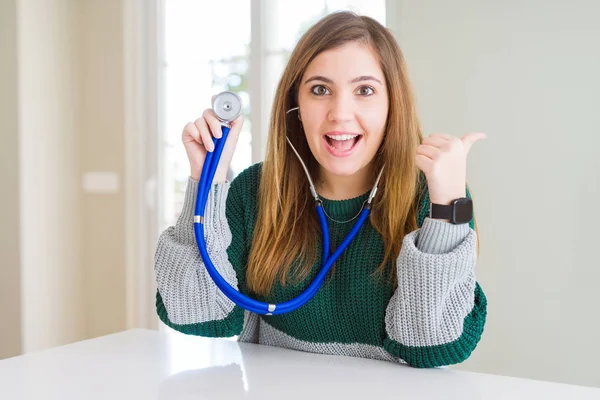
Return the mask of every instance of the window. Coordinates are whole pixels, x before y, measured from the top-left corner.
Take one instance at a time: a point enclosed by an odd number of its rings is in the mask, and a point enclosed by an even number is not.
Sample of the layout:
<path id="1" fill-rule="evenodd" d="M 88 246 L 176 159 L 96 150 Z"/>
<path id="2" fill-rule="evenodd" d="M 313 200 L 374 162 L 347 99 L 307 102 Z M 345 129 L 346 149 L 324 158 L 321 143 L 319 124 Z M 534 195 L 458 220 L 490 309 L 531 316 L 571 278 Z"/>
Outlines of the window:
<path id="1" fill-rule="evenodd" d="M 203 110 L 210 107 L 212 95 L 224 90 L 230 90 L 239 94 L 244 104 L 245 123 L 231 167 L 233 176 L 251 164 L 251 122 L 249 117 L 250 103 L 248 91 L 248 78 L 250 35 L 250 2 L 243 0 L 224 2 L 202 2 L 195 0 L 167 0 L 165 4 L 165 59 L 163 75 L 165 80 L 165 130 L 163 138 L 164 163 L 162 171 L 163 214 L 165 218 L 162 228 L 173 225 L 181 210 L 190 167 L 181 140 L 181 131 L 185 124 L 194 120 L 202 115 Z M 237 12 L 230 12 L 233 6 Z"/>

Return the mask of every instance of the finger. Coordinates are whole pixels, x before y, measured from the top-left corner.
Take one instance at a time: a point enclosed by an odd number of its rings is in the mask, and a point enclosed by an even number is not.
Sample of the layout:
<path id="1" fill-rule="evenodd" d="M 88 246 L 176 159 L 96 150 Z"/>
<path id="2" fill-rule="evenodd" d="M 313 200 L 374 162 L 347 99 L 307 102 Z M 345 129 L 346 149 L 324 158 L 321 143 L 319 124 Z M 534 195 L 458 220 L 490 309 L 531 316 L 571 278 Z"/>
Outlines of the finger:
<path id="1" fill-rule="evenodd" d="M 434 161 L 429 158 L 429 157 L 419 154 L 415 157 L 415 162 L 418 168 L 422 170 L 423 172 L 427 174 L 431 170 Z"/>
<path id="2" fill-rule="evenodd" d="M 461 138 L 461 140 L 465 148 L 465 152 L 468 153 L 475 142 L 485 139 L 488 136 L 484 134 L 486 133 L 480 132 L 472 132 L 465 135 Z"/>
<path id="3" fill-rule="evenodd" d="M 442 149 L 446 146 L 449 141 L 445 139 L 438 136 L 434 136 L 434 137 L 431 136 L 424 139 L 423 138 L 422 144 L 425 144 L 433 146 Z"/>
<path id="4" fill-rule="evenodd" d="M 193 140 L 189 142 L 185 148 L 185 150 L 187 154 L 190 161 L 194 161 L 195 162 L 199 161 L 199 156 L 197 155 L 206 153 L 206 150 L 203 145 L 199 143 L 194 140 Z"/>
<path id="5" fill-rule="evenodd" d="M 207 109 L 204 113 L 204 118 L 208 124 L 212 135 L 216 138 L 222 138 L 222 125 L 214 113 L 213 109 Z"/>
<path id="6" fill-rule="evenodd" d="M 210 133 L 207 123 L 202 116 L 195 121 L 195 126 L 199 129 L 201 139 L 200 142 L 204 145 L 205 149 L 209 151 L 213 151 L 214 147 Z"/>
<path id="7" fill-rule="evenodd" d="M 243 114 L 240 114 L 235 120 L 231 121 L 230 125 L 232 130 L 238 130 L 242 126 L 244 121 Z"/>
<path id="8" fill-rule="evenodd" d="M 419 145 L 417 149 L 417 154 L 420 155 L 424 156 L 432 160 L 434 160 L 438 158 L 440 154 L 441 150 L 439 148 L 429 145 Z"/>
<path id="9" fill-rule="evenodd" d="M 449 141 L 455 140 L 458 139 L 454 136 L 444 133 L 434 133 L 429 136 L 431 137 L 440 138 L 444 140 Z"/>
<path id="10" fill-rule="evenodd" d="M 190 122 L 188 122 L 184 127 L 183 132 L 184 140 L 186 135 L 192 138 L 192 140 L 201 143 L 200 134 L 200 133 L 198 129 L 194 123 Z M 190 141 L 188 140 L 183 143 Z"/>

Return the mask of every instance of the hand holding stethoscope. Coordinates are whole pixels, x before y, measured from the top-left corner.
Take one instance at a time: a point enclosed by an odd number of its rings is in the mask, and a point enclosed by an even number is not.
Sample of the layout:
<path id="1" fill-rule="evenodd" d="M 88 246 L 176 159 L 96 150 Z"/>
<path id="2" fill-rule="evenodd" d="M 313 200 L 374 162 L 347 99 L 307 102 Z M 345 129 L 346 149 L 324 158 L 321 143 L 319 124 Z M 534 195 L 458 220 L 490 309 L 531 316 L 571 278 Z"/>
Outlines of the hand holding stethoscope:
<path id="1" fill-rule="evenodd" d="M 236 101 L 229 101 L 229 105 L 232 107 L 228 112 L 227 97 L 221 96 L 218 100 L 216 95 L 212 97 L 213 107 L 205 110 L 200 117 L 193 122 L 186 124 L 182 132 L 182 139 L 190 164 L 190 175 L 194 180 L 199 181 L 201 171 L 208 153 L 214 151 L 215 147 L 215 140 L 222 137 L 222 122 L 215 113 L 214 108 L 219 107 L 223 114 L 231 114 L 231 117 L 236 117 L 229 122 L 230 130 L 215 176 L 215 181 L 224 181 L 237 144 L 238 138 L 244 122 L 241 110 L 241 104 Z M 216 100 L 224 104 L 214 104 Z M 240 109 L 233 109 L 239 104 Z"/>

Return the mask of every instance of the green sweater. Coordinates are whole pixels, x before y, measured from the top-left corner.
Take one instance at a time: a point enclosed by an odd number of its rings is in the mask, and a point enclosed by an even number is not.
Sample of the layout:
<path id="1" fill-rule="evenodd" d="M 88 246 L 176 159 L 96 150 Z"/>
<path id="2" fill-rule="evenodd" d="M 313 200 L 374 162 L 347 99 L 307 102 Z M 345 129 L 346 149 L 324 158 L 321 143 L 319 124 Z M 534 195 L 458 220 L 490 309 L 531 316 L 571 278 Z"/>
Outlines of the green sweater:
<path id="1" fill-rule="evenodd" d="M 382 238 L 367 220 L 353 241 L 337 261 L 332 279 L 325 282 L 314 298 L 298 310 L 282 315 L 259 315 L 244 310 L 227 299 L 211 280 L 199 255 L 193 232 L 193 213 L 198 183 L 190 178 L 182 212 L 175 226 L 169 228 L 160 235 L 155 258 L 155 270 L 158 288 L 156 305 L 158 314 L 164 323 L 174 329 L 187 334 L 214 337 L 240 336 L 238 340 L 313 352 L 371 358 L 406 363 L 415 367 L 435 367 L 458 363 L 468 358 L 480 339 L 486 319 L 486 298 L 475 278 L 477 239 L 472 223 L 457 225 L 428 218 L 429 198 L 425 196 L 418 218 L 419 229 L 406 235 L 394 266 L 390 261 L 386 267 L 397 269 L 398 283 L 396 290 L 387 278 L 377 279 L 370 277 L 384 259 L 384 244 Z M 205 235 L 211 259 L 226 281 L 247 295 L 244 270 L 247 263 L 256 217 L 258 192 L 262 162 L 242 171 L 232 182 L 213 184 L 205 212 Z M 275 283 L 271 295 L 257 299 L 274 304 L 292 299 L 306 289 L 321 267 L 320 251 L 308 279 L 296 285 Z M 370 192 L 346 201 L 322 199 L 325 210 L 332 219 L 344 221 L 355 216 Z M 340 224 L 328 219 L 332 246 L 334 250 L 352 228 L 354 221 Z"/>

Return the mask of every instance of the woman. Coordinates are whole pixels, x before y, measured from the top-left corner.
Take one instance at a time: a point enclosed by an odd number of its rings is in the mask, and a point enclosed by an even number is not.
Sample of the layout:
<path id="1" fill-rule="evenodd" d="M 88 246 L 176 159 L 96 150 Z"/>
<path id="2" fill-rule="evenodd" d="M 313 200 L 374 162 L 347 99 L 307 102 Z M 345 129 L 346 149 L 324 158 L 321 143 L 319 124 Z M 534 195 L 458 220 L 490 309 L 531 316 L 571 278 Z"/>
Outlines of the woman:
<path id="1" fill-rule="evenodd" d="M 475 132 L 460 139 L 444 134 L 434 134 L 424 139 L 420 131 L 402 53 L 391 33 L 374 19 L 345 12 L 328 15 L 305 33 L 293 52 L 279 84 L 274 101 L 265 161 L 251 166 L 229 183 L 225 178 L 243 122 L 242 117 L 234 121 L 206 204 L 205 221 L 208 254 L 223 277 L 242 293 L 274 305 L 292 299 L 304 291 L 321 268 L 320 227 L 304 170 L 286 140 L 287 135 L 310 171 L 328 219 L 332 253 L 350 231 L 380 171 L 384 168 L 369 218 L 335 264 L 316 296 L 298 310 L 282 315 L 259 315 L 244 310 L 226 298 L 211 280 L 198 253 L 193 231 L 193 215 L 198 182 L 206 153 L 213 150 L 212 136 L 221 137 L 221 126 L 211 110 L 206 110 L 201 118 L 185 126 L 182 136 L 191 167 L 184 207 L 176 225 L 167 229 L 160 237 L 155 259 L 155 269 L 158 285 L 157 310 L 162 322 L 183 333 L 214 337 L 239 336 L 239 340 L 306 351 L 388 360 L 420 367 L 435 367 L 462 362 L 470 355 L 480 339 L 486 319 L 486 299 L 474 276 L 478 247 L 474 216 L 463 208 L 455 211 L 469 216 L 461 221 L 429 217 L 430 204 L 447 209 L 456 199 L 470 199 L 466 184 L 466 156 L 474 142 L 486 136 Z"/>

